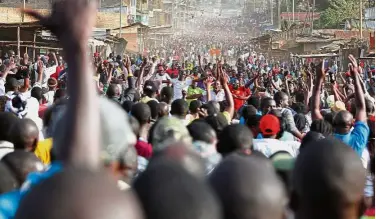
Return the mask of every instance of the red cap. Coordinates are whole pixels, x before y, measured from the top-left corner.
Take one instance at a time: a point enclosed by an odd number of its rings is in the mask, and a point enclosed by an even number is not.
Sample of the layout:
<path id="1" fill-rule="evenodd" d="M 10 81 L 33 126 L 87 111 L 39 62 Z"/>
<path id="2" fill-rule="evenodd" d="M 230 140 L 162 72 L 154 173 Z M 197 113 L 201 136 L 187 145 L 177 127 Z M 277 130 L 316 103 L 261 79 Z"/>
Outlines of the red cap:
<path id="1" fill-rule="evenodd" d="M 276 116 L 269 114 L 267 114 L 261 118 L 259 125 L 260 130 L 263 135 L 276 135 L 280 130 L 280 124 L 279 120 Z"/>

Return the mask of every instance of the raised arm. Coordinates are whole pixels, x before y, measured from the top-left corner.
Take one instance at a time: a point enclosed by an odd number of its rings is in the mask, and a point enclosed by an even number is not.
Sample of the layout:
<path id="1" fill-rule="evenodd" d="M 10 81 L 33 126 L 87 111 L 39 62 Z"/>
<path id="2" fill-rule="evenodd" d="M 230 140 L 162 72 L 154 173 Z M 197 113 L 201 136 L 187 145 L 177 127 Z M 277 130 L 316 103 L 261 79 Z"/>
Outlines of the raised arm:
<path id="1" fill-rule="evenodd" d="M 351 75 L 354 81 L 355 93 L 356 112 L 356 116 L 355 117 L 356 121 L 366 122 L 367 120 L 366 110 L 365 103 L 365 99 L 360 80 L 359 74 L 359 70 L 357 62 L 355 58 L 351 55 L 349 57 L 351 64 L 349 65 L 350 69 Z"/>
<path id="2" fill-rule="evenodd" d="M 311 104 L 312 121 L 313 120 L 323 119 L 323 116 L 321 115 L 320 108 L 320 93 L 322 85 L 324 82 L 325 78 L 324 63 L 324 59 L 320 64 L 316 66 L 316 82 L 313 91 L 313 100 Z"/>
<path id="3" fill-rule="evenodd" d="M 227 102 L 228 102 L 228 105 L 225 110 L 229 115 L 231 120 L 233 118 L 234 114 L 234 102 L 232 94 L 228 85 L 228 79 L 222 69 L 222 67 L 220 64 L 219 68 L 219 72 L 221 80 L 222 86 L 224 90 Z"/>
<path id="4" fill-rule="evenodd" d="M 92 168 L 99 168 L 100 142 L 99 119 L 98 100 L 92 78 L 93 72 L 87 52 L 87 41 L 90 36 L 96 20 L 96 8 L 93 1 L 79 0 L 62 0 L 54 3 L 51 15 L 46 17 L 33 10 L 24 10 L 27 14 L 32 16 L 39 20 L 41 24 L 52 31 L 59 39 L 66 54 L 67 60 L 69 66 L 68 89 L 69 98 L 67 104 L 66 118 L 64 118 L 66 124 L 61 131 L 64 137 L 64 142 L 54 142 L 54 147 L 59 147 L 58 159 L 66 163 L 74 165 L 83 165 Z"/>

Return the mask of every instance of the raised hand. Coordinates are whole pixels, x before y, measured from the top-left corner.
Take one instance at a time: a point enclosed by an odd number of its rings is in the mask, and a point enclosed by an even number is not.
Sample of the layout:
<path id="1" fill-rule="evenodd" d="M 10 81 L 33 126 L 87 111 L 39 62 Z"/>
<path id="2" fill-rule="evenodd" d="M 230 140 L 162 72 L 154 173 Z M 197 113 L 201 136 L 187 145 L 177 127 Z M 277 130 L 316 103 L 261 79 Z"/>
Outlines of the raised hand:
<path id="1" fill-rule="evenodd" d="M 318 78 L 325 79 L 325 69 L 324 64 L 325 60 L 324 60 L 318 64 L 315 68 L 316 68 L 316 75 Z"/>
<path id="2" fill-rule="evenodd" d="M 356 60 L 353 55 L 349 55 L 348 57 L 350 61 L 349 67 L 350 71 L 350 72 L 352 75 L 356 75 L 359 74 L 359 68 Z"/>

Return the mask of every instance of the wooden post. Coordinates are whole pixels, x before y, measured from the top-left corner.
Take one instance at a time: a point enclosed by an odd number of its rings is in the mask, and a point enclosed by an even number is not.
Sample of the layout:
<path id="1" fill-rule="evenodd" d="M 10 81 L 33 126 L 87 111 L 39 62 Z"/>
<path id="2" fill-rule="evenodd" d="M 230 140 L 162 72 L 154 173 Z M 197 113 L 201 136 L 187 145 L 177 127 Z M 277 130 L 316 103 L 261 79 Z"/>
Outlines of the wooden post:
<path id="1" fill-rule="evenodd" d="M 21 57 L 20 52 L 20 26 L 21 25 L 17 26 L 17 54 L 20 58 Z"/>
<path id="2" fill-rule="evenodd" d="M 33 42 L 33 61 L 36 60 L 36 47 L 35 49 L 36 45 L 36 31 L 34 31 Z"/>

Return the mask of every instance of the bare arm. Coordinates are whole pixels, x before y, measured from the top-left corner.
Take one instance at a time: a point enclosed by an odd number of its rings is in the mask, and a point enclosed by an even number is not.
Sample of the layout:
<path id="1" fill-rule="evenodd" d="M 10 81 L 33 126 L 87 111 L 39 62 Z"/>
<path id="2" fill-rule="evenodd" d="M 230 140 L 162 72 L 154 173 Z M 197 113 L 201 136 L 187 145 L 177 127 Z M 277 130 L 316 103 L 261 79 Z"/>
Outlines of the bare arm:
<path id="1" fill-rule="evenodd" d="M 42 25 L 50 29 L 59 39 L 63 48 L 67 55 L 67 60 L 69 67 L 69 80 L 68 93 L 69 97 L 65 119 L 66 125 L 62 130 L 64 138 L 64 142 L 56 142 L 61 148 L 58 155 L 58 160 L 75 165 L 83 165 L 92 168 L 99 168 L 99 164 L 100 140 L 98 100 L 92 78 L 93 72 L 86 52 L 87 46 L 87 41 L 91 34 L 92 29 L 95 23 L 96 15 L 96 6 L 91 2 L 83 0 L 65 0 L 54 3 L 52 12 L 50 16 L 46 17 L 33 10 L 23 10 L 28 14 L 39 20 Z"/>
<path id="2" fill-rule="evenodd" d="M 350 69 L 351 75 L 354 81 L 355 93 L 356 112 L 356 116 L 355 117 L 356 121 L 366 122 L 367 120 L 366 110 L 365 103 L 365 99 L 360 80 L 358 67 L 356 59 L 351 55 L 350 54 L 349 58 L 351 62 Z"/>
<path id="3" fill-rule="evenodd" d="M 316 66 L 316 73 L 317 77 L 316 78 L 316 82 L 313 91 L 313 99 L 311 107 L 312 119 L 312 120 L 316 120 L 323 119 L 323 116 L 321 115 L 320 108 L 320 93 L 322 85 L 324 82 L 325 78 L 324 63 L 323 61 L 320 65 Z"/>
<path id="4" fill-rule="evenodd" d="M 225 111 L 229 113 L 230 117 L 230 119 L 232 119 L 234 115 L 234 102 L 233 97 L 228 85 L 228 80 L 226 76 L 224 74 L 221 67 L 219 68 L 219 72 L 221 79 L 222 86 L 224 90 L 227 102 L 228 102 L 228 106 L 226 107 Z"/>

